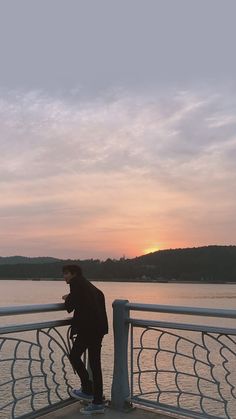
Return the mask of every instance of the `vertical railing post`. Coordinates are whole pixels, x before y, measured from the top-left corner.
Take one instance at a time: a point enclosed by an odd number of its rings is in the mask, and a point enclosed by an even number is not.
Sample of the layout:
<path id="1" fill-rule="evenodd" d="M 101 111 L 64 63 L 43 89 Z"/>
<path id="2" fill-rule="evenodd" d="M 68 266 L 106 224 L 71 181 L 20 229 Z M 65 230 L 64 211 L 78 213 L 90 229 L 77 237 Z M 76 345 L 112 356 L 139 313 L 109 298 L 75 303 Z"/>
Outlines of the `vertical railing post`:
<path id="1" fill-rule="evenodd" d="M 128 344 L 129 324 L 127 320 L 129 319 L 129 310 L 127 307 L 128 300 L 115 300 L 113 303 L 113 320 L 114 342 L 114 362 L 113 377 L 112 388 L 111 403 L 113 408 L 119 410 L 127 410 L 130 406 L 128 399 L 130 395 L 129 381 L 128 364 Z"/>

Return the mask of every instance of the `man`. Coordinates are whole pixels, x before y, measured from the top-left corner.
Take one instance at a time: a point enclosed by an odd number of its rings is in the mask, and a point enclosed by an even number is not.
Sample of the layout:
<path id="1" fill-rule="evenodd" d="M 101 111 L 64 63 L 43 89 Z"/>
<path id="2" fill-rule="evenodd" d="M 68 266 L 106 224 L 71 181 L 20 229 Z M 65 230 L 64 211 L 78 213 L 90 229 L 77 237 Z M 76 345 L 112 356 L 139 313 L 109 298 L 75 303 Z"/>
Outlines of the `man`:
<path id="1" fill-rule="evenodd" d="M 103 394 L 103 383 L 101 365 L 101 349 L 103 336 L 108 333 L 108 324 L 105 305 L 105 299 L 103 293 L 91 283 L 83 277 L 81 268 L 77 265 L 67 265 L 63 267 L 63 275 L 66 282 L 70 288 L 70 293 L 62 297 L 65 302 L 65 307 L 68 313 L 74 311 L 71 327 L 71 337 L 76 336 L 69 357 L 71 363 L 81 380 L 81 390 L 73 389 L 70 393 L 72 397 L 81 400 L 93 402 L 80 411 L 85 414 L 104 413 Z M 88 372 L 80 357 L 88 349 L 88 356 L 93 378 L 93 382 L 90 381 Z"/>

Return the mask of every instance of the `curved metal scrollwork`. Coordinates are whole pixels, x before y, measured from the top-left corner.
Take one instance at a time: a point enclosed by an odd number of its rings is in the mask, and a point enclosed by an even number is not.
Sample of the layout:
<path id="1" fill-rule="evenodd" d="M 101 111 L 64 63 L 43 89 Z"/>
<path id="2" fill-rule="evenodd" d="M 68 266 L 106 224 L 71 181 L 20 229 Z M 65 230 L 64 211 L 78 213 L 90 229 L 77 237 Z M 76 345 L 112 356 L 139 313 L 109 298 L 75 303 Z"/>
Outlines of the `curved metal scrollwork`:
<path id="1" fill-rule="evenodd" d="M 132 369 L 132 399 L 142 402 L 146 401 L 149 405 L 158 406 L 166 410 L 187 414 L 191 417 L 208 418 L 235 418 L 236 404 L 236 336 L 232 335 L 195 331 L 163 329 L 156 327 L 145 327 L 132 327 L 133 342 Z"/>
<path id="2" fill-rule="evenodd" d="M 71 343 L 69 337 L 69 329 L 67 333 L 63 330 L 64 334 L 59 332 L 58 328 L 52 328 L 37 330 L 30 332 L 26 332 L 19 334 L 0 336 L 0 368 L 1 372 L 0 383 L 0 413 L 1 419 L 17 418 L 31 414 L 45 407 L 59 402 L 68 399 L 70 386 L 69 381 L 69 377 L 73 376 L 72 369 L 68 357 Z"/>

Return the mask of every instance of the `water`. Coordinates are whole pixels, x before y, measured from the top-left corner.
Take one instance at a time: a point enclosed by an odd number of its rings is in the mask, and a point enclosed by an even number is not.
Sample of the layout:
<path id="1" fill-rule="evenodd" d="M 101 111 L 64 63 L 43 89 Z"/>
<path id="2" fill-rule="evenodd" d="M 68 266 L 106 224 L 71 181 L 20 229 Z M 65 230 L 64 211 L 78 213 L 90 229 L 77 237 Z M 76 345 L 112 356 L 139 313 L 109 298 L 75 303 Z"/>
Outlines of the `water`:
<path id="1" fill-rule="evenodd" d="M 210 307 L 234 308 L 236 300 L 236 284 L 193 284 L 147 283 L 136 283 L 102 282 L 93 282 L 98 287 L 105 293 L 108 308 L 114 299 L 128 299 L 133 302 L 137 302 L 163 304 L 184 305 Z M 0 280 L 0 306 L 14 305 L 37 304 L 61 302 L 61 296 L 68 292 L 68 286 L 62 281 L 52 282 L 54 281 L 28 281 Z"/>
<path id="2" fill-rule="evenodd" d="M 112 310 L 112 302 L 116 299 L 126 299 L 132 302 L 198 307 L 221 308 L 235 308 L 236 298 L 236 284 L 212 284 L 181 284 L 127 283 L 95 282 L 95 285 L 103 291 L 105 295 L 110 328 L 110 333 L 104 339 L 102 358 L 104 375 L 104 387 L 106 395 L 109 397 L 113 370 L 113 357 Z M 7 281 L 4 280 L 0 282 L 0 306 L 24 305 L 29 304 L 42 304 L 63 302 L 60 297 L 68 292 L 68 286 L 62 281 L 55 282 L 47 281 Z M 216 319 L 179 316 L 151 313 L 131 312 L 131 317 L 138 317 L 152 319 L 166 319 L 169 321 L 186 322 L 217 325 L 235 327 L 235 320 Z M 6 324 L 25 322 L 36 322 L 46 320 L 68 318 L 68 314 L 63 312 L 51 313 L 19 316 L 4 318 L 0 318 L 0 325 Z M 146 367 L 150 364 L 150 369 L 153 362 L 144 350 L 140 359 Z M 161 385 L 167 383 L 170 389 L 170 383 L 171 377 L 164 374 L 160 378 Z M 78 382 L 72 371 L 67 378 L 72 385 L 78 385 Z M 154 378 L 150 376 L 150 383 L 144 386 L 146 391 L 151 390 L 151 386 L 154 382 Z M 55 372 L 62 368 L 59 359 L 54 362 Z M 46 404 L 46 400 L 40 395 L 37 402 L 39 406 Z M 36 393 L 42 384 L 39 379 L 34 382 Z M 156 336 L 149 337 L 149 344 L 156 345 Z M 34 339 L 31 332 L 25 332 L 23 338 Z M 64 382 L 60 382 L 59 390 L 63 396 Z M 165 368 L 169 361 L 166 353 L 163 359 Z M 24 360 L 22 360 L 22 365 L 19 366 L 21 371 L 24 369 Z M 26 343 L 24 349 L 22 346 L 22 353 L 28 350 Z M 135 339 L 137 340 L 141 332 L 137 331 L 137 335 Z M 39 336 L 39 339 L 46 339 L 46 337 Z M 137 390 L 139 384 L 134 382 Z M 159 365 L 163 362 L 158 358 Z M 170 345 L 170 338 L 168 338 L 168 345 Z M 10 367 L 6 365 L 5 370 Z M 22 382 L 22 386 L 27 384 Z M 24 401 L 24 410 L 26 401 Z M 171 403 L 169 399 L 167 403 Z M 180 365 L 182 361 L 180 358 Z"/>
<path id="3" fill-rule="evenodd" d="M 98 282 L 93 283 L 104 292 L 106 299 L 106 303 L 110 327 L 110 331 L 112 331 L 112 302 L 116 299 L 125 299 L 134 302 L 156 304 L 162 304 L 182 306 L 234 309 L 236 306 L 236 284 L 199 284 L 141 283 Z M 68 286 L 62 281 L 30 281 L 0 280 L 0 306 L 7 306 L 33 304 L 46 304 L 62 302 L 61 296 L 68 293 Z M 8 317 L 8 319 L 0 317 L 0 324 L 23 321 L 39 321 L 39 314 L 27 316 Z M 138 313 L 131 313 L 134 317 L 151 318 L 158 317 L 158 319 L 164 318 L 169 320 L 173 320 L 173 315 L 155 315 L 155 313 Z M 235 325 L 233 320 L 209 319 L 202 319 L 201 323 L 209 323 L 217 325 Z M 59 313 L 41 314 L 40 318 L 45 319 L 64 318 L 69 316 L 65 313 L 61 312 Z M 182 320 L 187 321 L 183 316 L 175 316 L 176 321 Z M 192 322 L 199 322 L 199 318 L 190 317 Z"/>

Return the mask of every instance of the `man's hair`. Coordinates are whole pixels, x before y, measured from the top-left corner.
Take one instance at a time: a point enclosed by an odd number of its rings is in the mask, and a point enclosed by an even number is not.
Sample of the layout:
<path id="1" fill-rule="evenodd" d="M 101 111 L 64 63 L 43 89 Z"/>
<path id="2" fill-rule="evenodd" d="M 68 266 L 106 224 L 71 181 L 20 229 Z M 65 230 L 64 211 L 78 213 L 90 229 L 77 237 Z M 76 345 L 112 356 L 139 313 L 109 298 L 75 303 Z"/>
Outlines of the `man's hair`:
<path id="1" fill-rule="evenodd" d="M 67 264 L 69 265 L 64 265 L 62 268 L 62 272 L 64 273 L 69 272 L 73 275 L 82 276 L 82 270 L 80 266 L 75 264 Z"/>

